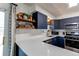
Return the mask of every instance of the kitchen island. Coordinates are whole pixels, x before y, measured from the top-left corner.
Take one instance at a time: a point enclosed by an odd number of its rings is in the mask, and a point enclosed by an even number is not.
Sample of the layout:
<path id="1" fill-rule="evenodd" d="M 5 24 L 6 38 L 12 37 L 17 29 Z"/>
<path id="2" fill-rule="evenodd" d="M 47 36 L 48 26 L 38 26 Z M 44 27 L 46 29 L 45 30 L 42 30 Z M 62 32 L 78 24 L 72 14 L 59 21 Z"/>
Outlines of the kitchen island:
<path id="1" fill-rule="evenodd" d="M 47 37 L 45 33 L 43 33 L 39 35 L 35 35 L 31 34 L 33 35 L 25 34 L 16 34 L 16 43 L 26 55 L 31 56 L 79 56 L 79 53 L 74 52 L 66 49 L 62 48 L 52 45 L 44 43 L 43 41 L 48 39 L 56 37 L 56 35 L 54 35 L 51 37 Z"/>

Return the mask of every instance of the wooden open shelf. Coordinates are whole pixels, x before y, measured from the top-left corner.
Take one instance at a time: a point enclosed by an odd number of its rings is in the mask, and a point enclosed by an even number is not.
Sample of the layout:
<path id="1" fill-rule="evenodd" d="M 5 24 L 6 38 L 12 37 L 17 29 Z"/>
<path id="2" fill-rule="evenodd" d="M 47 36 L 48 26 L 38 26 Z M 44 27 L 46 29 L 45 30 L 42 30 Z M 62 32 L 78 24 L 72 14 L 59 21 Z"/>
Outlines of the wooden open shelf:
<path id="1" fill-rule="evenodd" d="M 35 21 L 23 20 L 24 19 L 20 20 L 22 19 L 17 19 L 17 21 L 26 22 L 35 23 Z"/>

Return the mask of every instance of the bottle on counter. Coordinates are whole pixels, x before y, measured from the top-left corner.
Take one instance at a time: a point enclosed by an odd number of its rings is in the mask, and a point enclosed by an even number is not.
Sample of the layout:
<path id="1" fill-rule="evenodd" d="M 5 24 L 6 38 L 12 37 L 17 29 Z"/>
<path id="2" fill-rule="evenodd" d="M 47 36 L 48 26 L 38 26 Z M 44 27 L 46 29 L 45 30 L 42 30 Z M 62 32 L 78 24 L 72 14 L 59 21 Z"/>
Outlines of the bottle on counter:
<path id="1" fill-rule="evenodd" d="M 47 36 L 49 37 L 53 36 L 52 35 L 51 31 L 52 32 L 51 30 L 47 30 Z"/>
<path id="2" fill-rule="evenodd" d="M 52 36 L 52 30 L 50 29 L 50 25 L 48 25 L 47 32 L 47 36 L 50 37 Z"/>

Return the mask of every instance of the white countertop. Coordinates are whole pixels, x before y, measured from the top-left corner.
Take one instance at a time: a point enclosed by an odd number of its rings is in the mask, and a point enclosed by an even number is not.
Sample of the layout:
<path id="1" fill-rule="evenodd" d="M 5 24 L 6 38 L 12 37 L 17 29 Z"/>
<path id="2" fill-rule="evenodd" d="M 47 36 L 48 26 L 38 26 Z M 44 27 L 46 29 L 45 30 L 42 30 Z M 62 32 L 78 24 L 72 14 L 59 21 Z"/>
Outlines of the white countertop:
<path id="1" fill-rule="evenodd" d="M 56 47 L 56 46 L 44 43 L 43 41 L 51 38 L 55 37 L 57 36 L 48 37 L 44 34 L 38 35 L 33 36 L 28 34 L 17 34 L 16 37 L 16 42 L 19 47 L 24 51 L 25 54 L 26 52 L 26 55 L 31 56 L 79 56 L 79 53 L 74 52 L 69 50 L 58 47 Z"/>

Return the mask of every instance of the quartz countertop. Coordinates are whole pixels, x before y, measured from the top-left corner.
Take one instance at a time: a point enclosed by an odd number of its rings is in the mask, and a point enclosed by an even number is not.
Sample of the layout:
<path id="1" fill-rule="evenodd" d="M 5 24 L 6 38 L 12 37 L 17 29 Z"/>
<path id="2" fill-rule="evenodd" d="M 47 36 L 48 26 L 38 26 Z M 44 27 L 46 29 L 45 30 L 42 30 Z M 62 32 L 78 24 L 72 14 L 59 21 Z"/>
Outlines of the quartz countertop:
<path id="1" fill-rule="evenodd" d="M 16 34 L 16 43 L 23 51 L 26 55 L 31 56 L 79 56 L 79 53 L 74 52 L 66 49 L 62 48 L 52 45 L 44 43 L 43 41 L 51 38 L 56 37 L 56 35 L 52 35 L 52 37 L 47 37 L 44 32 L 43 34 L 35 35 L 31 34 L 33 35 L 25 34 Z"/>

